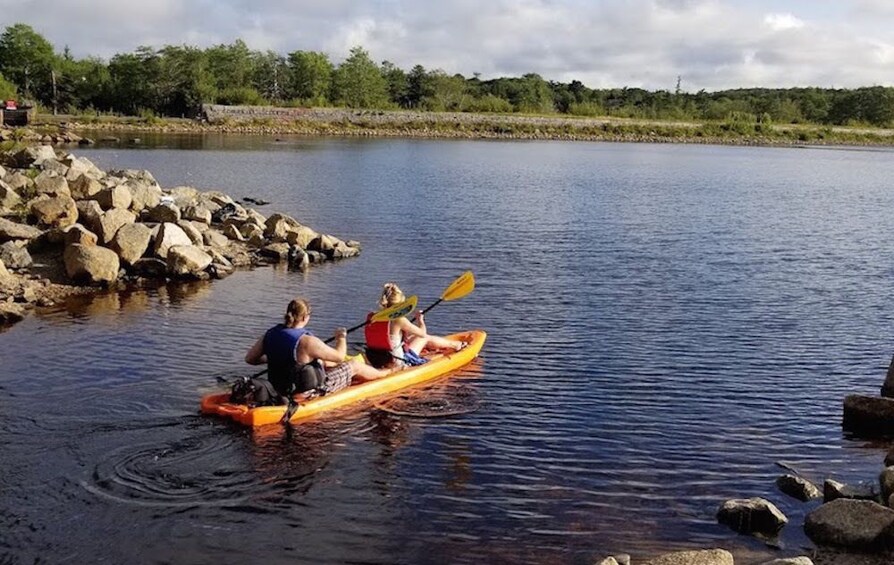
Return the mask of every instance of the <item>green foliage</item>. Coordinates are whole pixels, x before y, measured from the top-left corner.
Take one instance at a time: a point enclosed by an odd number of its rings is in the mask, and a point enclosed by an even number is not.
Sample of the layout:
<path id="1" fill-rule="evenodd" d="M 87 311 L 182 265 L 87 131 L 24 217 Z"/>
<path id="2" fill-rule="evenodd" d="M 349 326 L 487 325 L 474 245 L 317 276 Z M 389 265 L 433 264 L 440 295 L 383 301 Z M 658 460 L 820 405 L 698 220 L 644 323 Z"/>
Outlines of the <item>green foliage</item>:
<path id="1" fill-rule="evenodd" d="M 19 23 L 6 28 L 0 39 L 0 73 L 19 87 L 24 96 L 33 96 L 42 101 L 50 101 L 52 96 L 52 72 L 57 61 L 52 45 L 42 36 L 27 25 Z"/>
<path id="2" fill-rule="evenodd" d="M 16 99 L 18 95 L 15 85 L 5 79 L 1 73 L 0 76 L 0 100 Z"/>
<path id="3" fill-rule="evenodd" d="M 288 98 L 293 98 L 325 102 L 332 87 L 334 68 L 328 57 L 325 53 L 308 51 L 296 51 L 288 54 L 288 80 L 286 92 Z"/>
<path id="4" fill-rule="evenodd" d="M 567 113 L 578 116 L 587 116 L 591 117 L 596 116 L 602 116 L 606 115 L 605 109 L 597 103 L 593 102 L 572 102 L 568 108 Z"/>
<path id="5" fill-rule="evenodd" d="M 511 113 L 514 109 L 509 101 L 491 94 L 487 94 L 478 98 L 467 98 L 462 110 L 468 112 L 499 113 Z"/>
<path id="6" fill-rule="evenodd" d="M 244 87 L 225 88 L 217 92 L 215 102 L 219 104 L 232 105 L 248 105 L 259 106 L 268 105 L 269 103 L 258 91 L 251 87 Z"/>
<path id="7" fill-rule="evenodd" d="M 386 82 L 380 70 L 370 58 L 367 52 L 357 45 L 350 50 L 350 55 L 336 70 L 333 76 L 332 93 L 332 99 L 350 108 L 380 108 L 386 106 L 389 102 Z"/>

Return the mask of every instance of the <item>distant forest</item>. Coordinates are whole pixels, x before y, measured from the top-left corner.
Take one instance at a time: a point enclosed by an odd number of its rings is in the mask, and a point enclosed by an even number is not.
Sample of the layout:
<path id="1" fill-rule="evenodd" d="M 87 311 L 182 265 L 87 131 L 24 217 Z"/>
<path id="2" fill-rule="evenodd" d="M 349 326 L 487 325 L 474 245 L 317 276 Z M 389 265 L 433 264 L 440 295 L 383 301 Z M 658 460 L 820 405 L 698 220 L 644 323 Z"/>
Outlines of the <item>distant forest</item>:
<path id="1" fill-rule="evenodd" d="M 853 89 L 800 88 L 778 89 L 752 88 L 712 92 L 650 91 L 637 88 L 590 89 L 577 80 L 567 83 L 548 81 L 537 74 L 483 80 L 476 74 L 471 78 L 417 65 L 406 71 L 387 61 L 377 64 L 362 47 L 354 47 L 343 62 L 335 65 L 324 52 L 296 51 L 283 55 L 275 52 L 252 50 L 241 40 L 204 49 L 188 46 L 140 47 L 130 53 L 117 54 L 107 61 L 94 57 L 75 59 L 67 47 L 60 53 L 42 36 L 26 24 L 8 25 L 0 38 L 0 97 L 33 100 L 45 111 L 72 114 L 115 114 L 145 116 L 193 117 L 199 114 L 202 103 L 381 109 L 409 109 L 431 111 L 555 114 L 670 120 L 732 120 L 758 123 L 893 126 L 894 122 L 894 88 L 876 86 Z"/>

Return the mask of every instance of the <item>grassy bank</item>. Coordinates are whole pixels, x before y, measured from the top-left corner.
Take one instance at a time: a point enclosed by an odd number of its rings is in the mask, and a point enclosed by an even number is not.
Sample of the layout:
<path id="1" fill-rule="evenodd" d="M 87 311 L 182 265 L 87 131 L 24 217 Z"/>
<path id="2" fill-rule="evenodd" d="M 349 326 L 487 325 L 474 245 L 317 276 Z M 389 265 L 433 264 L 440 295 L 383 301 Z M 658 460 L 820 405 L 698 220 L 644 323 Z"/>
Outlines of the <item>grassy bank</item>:
<path id="1" fill-rule="evenodd" d="M 80 116 L 37 115 L 35 127 L 64 124 L 72 130 L 127 131 L 143 131 L 179 133 L 291 134 L 312 135 L 491 139 L 578 140 L 587 141 L 730 144 L 735 145 L 787 145 L 810 144 L 869 146 L 894 146 L 894 129 L 838 127 L 810 125 L 775 125 L 735 120 L 694 122 L 653 121 L 613 118 L 583 118 L 505 114 L 438 113 L 426 112 L 345 110 L 341 109 L 281 109 L 265 107 L 218 107 L 206 120 L 197 120 L 148 117 Z"/>

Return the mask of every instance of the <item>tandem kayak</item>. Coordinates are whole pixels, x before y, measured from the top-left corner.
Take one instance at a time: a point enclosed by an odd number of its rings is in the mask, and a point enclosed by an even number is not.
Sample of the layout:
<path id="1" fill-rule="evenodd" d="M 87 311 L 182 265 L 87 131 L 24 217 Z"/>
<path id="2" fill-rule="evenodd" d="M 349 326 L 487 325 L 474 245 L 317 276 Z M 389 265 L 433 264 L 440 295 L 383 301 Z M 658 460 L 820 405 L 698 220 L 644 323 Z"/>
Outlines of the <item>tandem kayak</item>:
<path id="1" fill-rule="evenodd" d="M 348 405 L 363 400 L 392 392 L 434 379 L 467 364 L 477 357 L 486 340 L 486 333 L 480 329 L 446 336 L 452 339 L 465 341 L 469 344 L 460 351 L 446 351 L 440 350 L 430 353 L 424 351 L 422 356 L 428 359 L 428 363 L 403 369 L 386 377 L 349 387 L 332 394 L 316 397 L 300 404 L 290 420 L 292 423 L 313 417 L 323 412 Z M 201 402 L 201 412 L 205 414 L 214 414 L 232 419 L 244 425 L 255 427 L 278 423 L 282 420 L 287 406 L 266 406 L 250 408 L 246 405 L 229 402 L 230 392 L 206 395 Z"/>

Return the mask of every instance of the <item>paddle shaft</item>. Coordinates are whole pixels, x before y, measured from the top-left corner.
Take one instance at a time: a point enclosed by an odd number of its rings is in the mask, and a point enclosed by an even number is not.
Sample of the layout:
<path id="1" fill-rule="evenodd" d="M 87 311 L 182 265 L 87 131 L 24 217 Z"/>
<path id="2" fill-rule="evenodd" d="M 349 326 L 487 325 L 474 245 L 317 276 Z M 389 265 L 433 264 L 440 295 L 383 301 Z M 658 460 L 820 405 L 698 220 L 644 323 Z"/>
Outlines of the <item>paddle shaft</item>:
<path id="1" fill-rule="evenodd" d="M 430 310 L 442 302 L 443 302 L 443 298 L 439 298 L 439 299 L 429 306 L 423 310 L 422 311 L 423 316 L 425 314 Z"/>

